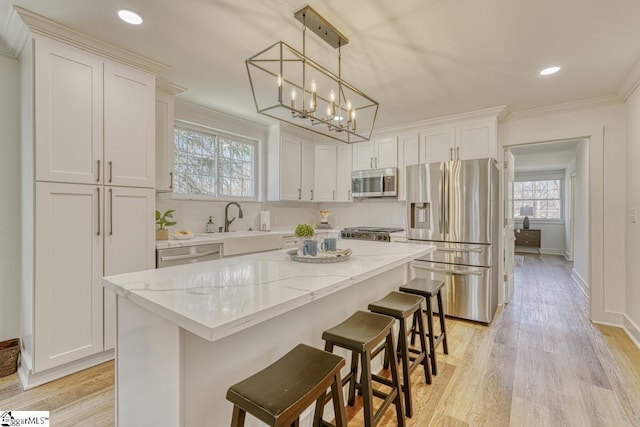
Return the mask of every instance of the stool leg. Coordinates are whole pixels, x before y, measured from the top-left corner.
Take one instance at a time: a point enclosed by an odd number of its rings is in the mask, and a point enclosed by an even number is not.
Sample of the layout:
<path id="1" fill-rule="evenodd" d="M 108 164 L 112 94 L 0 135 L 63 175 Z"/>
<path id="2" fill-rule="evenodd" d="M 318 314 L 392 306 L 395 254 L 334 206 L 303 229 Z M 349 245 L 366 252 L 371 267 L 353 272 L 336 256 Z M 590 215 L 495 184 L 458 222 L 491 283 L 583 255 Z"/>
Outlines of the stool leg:
<path id="1" fill-rule="evenodd" d="M 440 290 L 437 295 L 437 301 L 438 305 L 441 333 L 443 336 L 443 348 L 444 354 L 448 354 L 447 336 L 445 326 L 445 319 L 441 294 Z"/>
<path id="2" fill-rule="evenodd" d="M 411 418 L 413 414 L 410 373 L 410 369 L 409 352 L 407 342 L 406 327 L 406 323 L 404 318 L 398 320 L 400 324 L 398 338 L 398 354 L 400 358 L 402 366 L 403 382 L 402 381 L 405 400 L 405 408 L 407 417 Z"/>
<path id="3" fill-rule="evenodd" d="M 244 425 L 245 420 L 246 412 L 238 406 L 234 405 L 233 414 L 232 416 L 231 427 L 243 427 Z"/>
<path id="4" fill-rule="evenodd" d="M 411 340 L 410 342 L 411 346 L 415 346 L 415 338 L 417 334 L 416 329 L 417 327 L 415 315 L 412 322 L 411 333 Z"/>
<path id="5" fill-rule="evenodd" d="M 419 333 L 420 341 L 421 348 L 424 353 L 424 357 L 422 363 L 425 375 L 425 381 L 427 385 L 432 383 L 431 371 L 429 365 L 429 359 L 430 357 L 428 351 L 429 351 L 426 343 L 426 339 L 424 325 L 424 315 L 422 309 L 421 309 L 414 314 L 414 320 L 417 324 L 417 328 Z"/>
<path id="6" fill-rule="evenodd" d="M 342 387 L 342 384 L 339 371 L 334 377 L 334 380 L 331 386 L 332 399 L 333 403 L 335 418 L 335 427 L 347 427 L 346 415 L 345 410 Z M 314 423 L 314 426 L 319 424 Z"/>
<path id="7" fill-rule="evenodd" d="M 358 367 L 358 360 L 360 355 L 354 351 L 351 356 L 351 361 L 350 374 L 351 376 L 349 381 L 348 398 L 348 406 L 354 406 L 355 402 L 356 385 L 357 381 Z"/>
<path id="8" fill-rule="evenodd" d="M 397 393 L 394 403 L 396 410 L 397 419 L 398 423 L 398 427 L 405 427 L 406 422 L 405 415 L 402 405 L 403 396 L 402 395 L 402 389 L 399 377 L 397 362 L 397 358 L 393 356 L 390 360 L 390 367 L 392 383 L 396 385 Z M 386 339 L 388 353 L 395 356 L 395 352 L 392 334 L 390 332 Z"/>
<path id="9" fill-rule="evenodd" d="M 432 309 L 431 298 L 426 298 L 427 314 L 427 321 L 429 342 L 430 360 L 431 358 L 432 374 L 437 376 L 437 370 L 435 348 L 434 341 L 433 322 L 433 318 L 432 320 L 433 314 Z"/>
<path id="10" fill-rule="evenodd" d="M 361 354 L 362 360 L 361 362 L 362 366 L 362 374 L 361 385 L 363 401 L 363 407 L 364 423 L 365 427 L 374 427 L 374 413 L 373 400 L 372 383 L 371 364 L 370 351 L 368 350 Z M 392 358 L 391 362 L 392 366 L 395 364 L 395 358 L 392 353 L 388 353 Z"/>

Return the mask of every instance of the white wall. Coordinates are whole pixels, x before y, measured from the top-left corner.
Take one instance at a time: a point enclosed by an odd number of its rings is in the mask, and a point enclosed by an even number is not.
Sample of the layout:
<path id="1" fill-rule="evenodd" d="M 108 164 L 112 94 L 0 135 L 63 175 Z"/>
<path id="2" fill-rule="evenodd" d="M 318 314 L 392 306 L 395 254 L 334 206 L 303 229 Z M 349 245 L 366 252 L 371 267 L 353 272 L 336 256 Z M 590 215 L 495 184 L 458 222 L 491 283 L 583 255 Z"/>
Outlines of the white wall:
<path id="1" fill-rule="evenodd" d="M 619 243 L 625 240 L 625 165 L 626 131 L 625 108 L 623 104 L 597 106 L 577 105 L 572 108 L 551 108 L 509 115 L 499 126 L 499 141 L 503 146 L 516 145 L 537 142 L 562 140 L 583 137 L 589 138 L 589 207 L 590 215 L 589 226 L 592 239 L 589 249 L 589 274 L 585 278 L 591 287 L 591 300 L 590 307 L 592 320 L 621 326 L 625 309 L 625 262 L 624 247 Z"/>
<path id="2" fill-rule="evenodd" d="M 627 125 L 626 168 L 626 197 L 627 211 L 623 221 L 626 225 L 626 241 L 625 245 L 626 251 L 625 255 L 626 261 L 626 307 L 625 327 L 635 339 L 640 347 L 640 218 L 640 89 L 636 89 L 626 103 Z M 631 207 L 638 211 L 636 223 L 631 223 L 630 217 Z"/>
<path id="3" fill-rule="evenodd" d="M 19 271 L 20 261 L 19 232 L 20 228 L 19 207 L 20 202 L 19 169 L 20 150 L 19 129 L 19 93 L 18 60 L 0 54 L 0 137 L 1 141 L 0 168 L 0 200 L 0 297 L 1 304 L 0 313 L 0 341 L 19 337 Z"/>

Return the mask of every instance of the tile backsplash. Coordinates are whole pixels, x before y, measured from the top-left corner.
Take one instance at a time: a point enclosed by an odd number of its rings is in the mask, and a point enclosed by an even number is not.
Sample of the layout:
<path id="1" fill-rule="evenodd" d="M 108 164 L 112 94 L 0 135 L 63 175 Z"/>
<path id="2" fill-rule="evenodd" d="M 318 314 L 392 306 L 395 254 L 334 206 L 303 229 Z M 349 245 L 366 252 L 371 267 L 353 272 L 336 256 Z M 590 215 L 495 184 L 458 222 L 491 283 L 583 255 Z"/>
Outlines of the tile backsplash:
<path id="1" fill-rule="evenodd" d="M 243 219 L 237 218 L 230 226 L 230 230 L 241 231 L 250 229 L 259 230 L 259 211 L 267 210 L 271 212 L 271 226 L 272 230 L 294 229 L 296 225 L 302 223 L 315 224 L 320 221 L 319 210 L 330 210 L 329 223 L 336 229 L 352 226 L 377 226 L 405 228 L 405 209 L 406 203 L 389 200 L 365 200 L 360 202 L 348 203 L 272 202 L 240 202 L 244 215 Z M 215 231 L 224 226 L 224 210 L 227 202 L 174 199 L 170 193 L 159 193 L 156 198 L 157 209 L 162 212 L 171 209 L 175 209 L 174 220 L 178 223 L 171 230 L 185 229 L 198 233 L 206 232 L 206 224 L 210 216 L 215 224 Z M 229 218 L 238 217 L 238 208 L 234 205 L 229 207 Z"/>

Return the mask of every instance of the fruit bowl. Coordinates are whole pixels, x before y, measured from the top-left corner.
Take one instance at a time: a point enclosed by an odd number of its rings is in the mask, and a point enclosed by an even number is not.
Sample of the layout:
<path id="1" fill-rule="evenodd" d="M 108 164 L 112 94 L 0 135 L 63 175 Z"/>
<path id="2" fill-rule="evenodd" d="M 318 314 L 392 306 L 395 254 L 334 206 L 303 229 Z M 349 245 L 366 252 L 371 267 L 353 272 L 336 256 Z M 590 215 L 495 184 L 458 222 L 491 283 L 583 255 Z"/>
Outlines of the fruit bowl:
<path id="1" fill-rule="evenodd" d="M 175 239 L 180 240 L 187 240 L 193 238 L 194 236 L 192 232 L 185 230 L 180 230 L 172 233 L 172 235 Z"/>

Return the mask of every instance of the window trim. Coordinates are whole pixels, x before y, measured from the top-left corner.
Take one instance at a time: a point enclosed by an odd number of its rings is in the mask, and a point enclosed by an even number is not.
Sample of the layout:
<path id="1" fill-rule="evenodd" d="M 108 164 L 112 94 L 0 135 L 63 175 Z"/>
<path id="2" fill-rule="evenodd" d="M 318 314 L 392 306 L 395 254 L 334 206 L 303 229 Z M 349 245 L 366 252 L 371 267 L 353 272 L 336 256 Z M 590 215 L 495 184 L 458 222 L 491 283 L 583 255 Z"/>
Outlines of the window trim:
<path id="1" fill-rule="evenodd" d="M 183 193 L 177 193 L 175 190 L 171 192 L 171 199 L 176 200 L 215 201 L 261 202 L 261 182 L 260 167 L 262 148 L 262 141 L 258 139 L 227 131 L 185 120 L 175 119 L 173 129 L 181 129 L 196 132 L 203 133 L 214 136 L 217 144 L 219 137 L 232 139 L 238 142 L 245 143 L 253 145 L 254 150 L 253 173 L 254 180 L 253 197 L 243 197 L 227 195 L 221 196 L 217 196 L 201 194 Z M 175 136 L 173 139 L 173 149 L 175 146 Z"/>
<path id="2" fill-rule="evenodd" d="M 550 181 L 555 180 L 559 181 L 560 193 L 559 199 L 560 201 L 560 218 L 543 218 L 529 217 L 529 221 L 532 223 L 541 223 L 556 224 L 565 222 L 565 178 L 561 171 L 547 171 L 549 172 L 537 173 L 517 174 L 514 179 L 514 183 L 519 182 L 546 181 Z M 514 221 L 518 221 L 522 222 L 524 218 L 516 214 L 515 209 L 515 201 L 524 199 L 516 199 L 515 194 L 515 187 L 513 199 L 514 203 L 513 210 Z M 538 200 L 557 200 L 555 199 L 535 199 Z"/>

